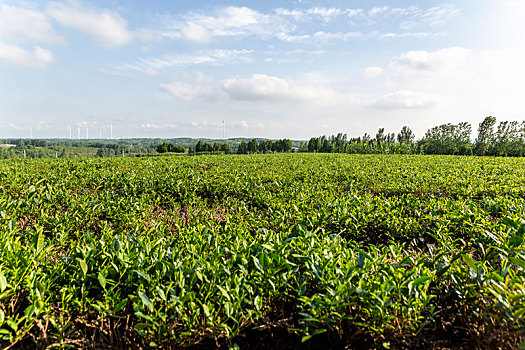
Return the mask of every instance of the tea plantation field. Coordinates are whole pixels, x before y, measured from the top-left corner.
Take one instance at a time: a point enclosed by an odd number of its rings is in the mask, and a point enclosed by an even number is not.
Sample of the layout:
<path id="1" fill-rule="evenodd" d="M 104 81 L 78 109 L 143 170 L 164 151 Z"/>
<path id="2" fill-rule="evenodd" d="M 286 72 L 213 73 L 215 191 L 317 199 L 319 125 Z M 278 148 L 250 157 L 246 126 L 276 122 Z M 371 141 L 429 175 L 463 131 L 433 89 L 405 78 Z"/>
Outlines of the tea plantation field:
<path id="1" fill-rule="evenodd" d="M 268 155 L 46 160 L 10 160 L 0 162 L 0 348 L 102 348 L 109 347 L 214 348 L 341 348 L 347 346 L 357 348 L 517 348 L 523 341 L 525 305 L 525 159 L 430 156 L 311 154 L 273 154 Z"/>

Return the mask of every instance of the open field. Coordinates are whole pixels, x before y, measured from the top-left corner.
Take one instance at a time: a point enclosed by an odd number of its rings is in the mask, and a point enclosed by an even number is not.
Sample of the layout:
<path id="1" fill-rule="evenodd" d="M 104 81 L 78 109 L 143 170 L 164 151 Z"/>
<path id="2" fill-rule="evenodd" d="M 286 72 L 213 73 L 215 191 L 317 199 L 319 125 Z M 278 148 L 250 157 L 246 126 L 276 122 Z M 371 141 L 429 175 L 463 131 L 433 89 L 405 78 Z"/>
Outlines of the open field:
<path id="1" fill-rule="evenodd" d="M 422 347 L 511 348 L 520 345 L 525 311 L 525 159 L 430 156 L 307 154 L 277 154 L 273 155 L 41 160 L 8 160 L 0 162 L 0 345 L 18 348 L 130 346 L 143 347 L 236 346 L 251 348 L 323 347 Z"/>

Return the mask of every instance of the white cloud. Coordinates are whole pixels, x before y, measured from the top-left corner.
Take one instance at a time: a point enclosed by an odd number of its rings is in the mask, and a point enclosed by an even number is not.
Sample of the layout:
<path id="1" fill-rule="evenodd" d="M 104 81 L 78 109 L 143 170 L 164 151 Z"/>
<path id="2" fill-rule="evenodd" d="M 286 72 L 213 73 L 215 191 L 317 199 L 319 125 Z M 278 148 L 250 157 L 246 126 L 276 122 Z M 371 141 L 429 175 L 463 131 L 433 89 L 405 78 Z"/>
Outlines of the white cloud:
<path id="1" fill-rule="evenodd" d="M 125 62 L 113 65 L 109 69 L 105 69 L 104 72 L 115 75 L 146 75 L 153 76 L 158 74 L 160 70 L 176 67 L 184 67 L 203 64 L 214 65 L 219 65 L 229 63 L 247 62 L 251 60 L 250 55 L 253 51 L 242 49 L 244 50 L 223 50 L 201 51 L 191 55 L 166 55 L 158 58 L 154 58 L 141 59 L 137 61 L 129 63 Z"/>
<path id="2" fill-rule="evenodd" d="M 172 98 L 185 101 L 192 101 L 198 99 L 204 99 L 213 100 L 217 96 L 218 88 L 212 77 L 206 75 L 201 72 L 197 72 L 196 75 L 182 74 L 179 79 L 170 83 L 160 84 L 160 90 Z"/>
<path id="3" fill-rule="evenodd" d="M 163 33 L 164 37 L 174 39 L 183 39 L 199 42 L 208 42 L 213 38 L 258 36 L 265 39 L 274 38 L 287 42 L 309 42 L 312 38 L 317 41 L 328 40 L 349 40 L 357 38 L 373 39 L 410 37 L 424 38 L 434 34 L 426 31 L 395 33 L 382 33 L 374 29 L 367 34 L 356 32 L 332 32 L 319 29 L 326 28 L 329 22 L 343 20 L 345 25 L 354 24 L 374 25 L 390 16 L 389 22 L 395 19 L 402 29 L 407 29 L 423 25 L 432 26 L 453 18 L 458 11 L 453 5 L 443 5 L 424 10 L 420 10 L 416 5 L 403 8 L 373 7 L 369 9 L 357 8 L 317 7 L 302 9 L 294 9 L 278 8 L 266 13 L 262 13 L 247 7 L 238 7 L 232 6 L 220 8 L 211 13 L 190 12 L 182 16 L 180 20 L 172 22 L 168 30 Z M 304 26 L 307 21 L 309 26 Z"/>
<path id="4" fill-rule="evenodd" d="M 422 23 L 430 25 L 437 25 L 454 18 L 459 14 L 459 10 L 454 5 L 448 4 L 438 6 L 427 9 L 421 16 Z"/>
<path id="5" fill-rule="evenodd" d="M 384 67 L 383 79 L 376 81 L 383 86 L 375 86 L 378 91 L 384 91 L 382 96 L 378 96 L 368 107 L 381 110 L 397 111 L 400 118 L 410 115 L 414 116 L 414 124 L 424 128 L 433 123 L 440 123 L 454 120 L 442 118 L 461 118 L 460 121 L 468 121 L 476 125 L 484 115 L 494 115 L 500 120 L 521 120 L 521 98 L 520 93 L 523 89 L 523 83 L 525 76 L 523 48 L 516 50 L 493 50 L 484 52 L 458 47 L 454 47 L 433 51 L 410 51 L 403 54 Z M 425 109 L 425 121 L 418 121 L 417 116 L 420 109 Z"/>
<path id="6" fill-rule="evenodd" d="M 410 7 L 402 8 L 393 8 L 387 13 L 391 16 L 397 17 L 412 16 L 416 16 L 420 15 L 423 11 L 421 10 L 416 6 L 408 6 Z"/>
<path id="7" fill-rule="evenodd" d="M 289 9 L 279 8 L 274 10 L 275 14 L 279 16 L 286 17 L 290 17 L 297 21 L 301 21 L 310 20 L 316 18 L 321 18 L 323 21 L 328 22 L 340 16 L 347 15 L 350 10 L 337 8 L 333 7 L 316 7 L 303 10 L 293 9 L 294 10 Z"/>
<path id="8" fill-rule="evenodd" d="M 201 86 L 199 86 L 183 82 L 175 82 L 168 84 L 160 84 L 161 89 L 177 99 L 188 101 L 193 100 L 199 97 L 203 97 L 203 90 Z"/>
<path id="9" fill-rule="evenodd" d="M 439 25 L 453 19 L 457 17 L 460 11 L 456 6 L 449 4 L 445 4 L 438 6 L 429 8 L 423 11 L 416 8 L 412 9 L 410 18 L 400 24 L 400 28 L 408 30 L 422 25 L 427 26 L 434 26 Z"/>
<path id="10" fill-rule="evenodd" d="M 127 21 L 116 12 L 111 10 L 84 6 L 78 2 L 72 0 L 67 3 L 51 2 L 47 8 L 47 13 L 55 20 L 62 25 L 73 28 L 82 32 L 86 33 L 103 46 L 117 46 L 129 43 L 133 38 L 133 34 L 127 28 Z"/>
<path id="11" fill-rule="evenodd" d="M 142 129 L 152 129 L 156 130 L 161 129 L 166 129 L 170 130 L 178 128 L 180 128 L 180 124 L 178 123 L 163 123 L 159 124 L 155 123 L 141 123 L 137 126 Z"/>
<path id="12" fill-rule="evenodd" d="M 27 126 L 18 125 L 14 123 L 10 122 L 12 123 L 7 123 L 7 127 L 11 129 L 13 129 L 19 131 L 27 130 L 28 129 Z M 5 123 L 4 126 L 6 125 Z"/>
<path id="13" fill-rule="evenodd" d="M 393 70 L 400 72 L 414 71 L 419 72 L 440 72 L 456 68 L 462 65 L 466 60 L 470 52 L 469 50 L 462 47 L 452 47 L 450 48 L 445 48 L 434 52 L 430 52 L 422 50 L 416 51 L 409 51 L 403 54 L 391 63 L 389 67 Z"/>
<path id="14" fill-rule="evenodd" d="M 12 5 L 0 4 L 0 60 L 14 65 L 37 68 L 45 67 L 53 62 L 54 57 L 51 51 L 36 45 L 30 50 L 21 46 L 24 42 L 31 42 L 38 43 L 42 42 L 49 43 L 59 43 L 63 41 L 62 37 L 56 33 L 48 16 L 36 8 L 26 4 L 25 7 Z"/>
<path id="15" fill-rule="evenodd" d="M 266 126 L 262 123 L 258 122 L 249 122 L 244 120 L 240 120 L 240 121 L 235 122 L 231 125 L 228 126 L 231 127 L 235 129 L 264 129 L 265 127 Z"/>
<path id="16" fill-rule="evenodd" d="M 29 67 L 40 68 L 44 67 L 52 63 L 54 59 L 53 55 L 50 51 L 37 46 L 32 51 L 28 51 L 20 47 L 1 42 L 0 43 L 0 60 L 13 64 L 21 66 L 25 66 Z"/>
<path id="17" fill-rule="evenodd" d="M 377 33 L 377 36 L 384 39 L 406 38 L 410 38 L 423 39 L 432 36 L 436 36 L 444 34 L 442 33 L 420 32 L 405 32 L 401 33 L 390 32 L 386 33 L 380 33 L 382 34 Z"/>
<path id="18" fill-rule="evenodd" d="M 324 20 L 322 21 L 328 22 L 332 20 L 334 18 L 342 15 L 346 13 L 346 11 L 338 8 L 315 7 L 310 9 L 306 10 L 306 13 L 312 15 L 319 16 Z"/>
<path id="19" fill-rule="evenodd" d="M 28 40 L 40 42 L 55 43 L 63 41 L 63 38 L 56 33 L 48 16 L 42 12 L 34 9 L 7 5 L 3 3 L 0 7 L 0 37 L 5 41 L 14 42 L 18 42 L 22 40 Z"/>
<path id="20" fill-rule="evenodd" d="M 222 100 L 227 97 L 235 101 L 258 102 L 273 104 L 302 104 L 314 106 L 355 105 L 364 105 L 365 97 L 340 92 L 330 87 L 331 81 L 314 72 L 301 75 L 298 79 L 288 79 L 262 74 L 254 74 L 247 78 L 229 79 L 217 82 L 200 74 L 194 79 L 184 79 L 167 84 L 159 85 L 162 91 L 179 100 L 190 101 L 197 99 L 204 99 L 208 102 Z"/>
<path id="21" fill-rule="evenodd" d="M 365 16 L 365 11 L 362 9 L 347 9 L 346 11 L 346 15 L 350 18 L 356 18 Z"/>
<path id="22" fill-rule="evenodd" d="M 384 74 L 384 69 L 380 67 L 371 66 L 364 69 L 364 76 L 371 79 L 376 78 Z"/>
<path id="23" fill-rule="evenodd" d="M 276 38 L 286 42 L 303 42 L 307 41 L 311 39 L 311 35 L 306 34 L 302 35 L 294 35 L 283 32 L 281 32 L 276 34 Z"/>
<path id="24" fill-rule="evenodd" d="M 423 92 L 403 90 L 390 93 L 385 95 L 376 101 L 371 107 L 382 109 L 427 109 L 436 106 L 442 99 L 440 95 Z"/>
<path id="25" fill-rule="evenodd" d="M 192 41 L 203 42 L 207 42 L 211 39 L 211 35 L 209 31 L 201 25 L 194 23 L 189 22 L 188 25 L 183 28 L 182 28 L 181 32 L 182 36 L 188 40 Z"/>
<path id="26" fill-rule="evenodd" d="M 231 6 L 219 9 L 214 15 L 205 15 L 197 13 L 190 13 L 184 16 L 184 22 L 176 22 L 172 24 L 173 29 L 178 30 L 183 38 L 194 41 L 207 41 L 212 37 L 237 36 L 246 36 L 255 34 L 260 35 L 266 35 L 273 27 L 268 25 L 271 17 L 260 13 L 252 9 L 245 7 L 237 7 Z"/>
<path id="27" fill-rule="evenodd" d="M 288 102 L 295 103 L 322 104 L 332 103 L 351 102 L 352 96 L 345 96 L 327 86 L 315 84 L 309 84 L 305 82 L 298 82 L 264 74 L 253 74 L 251 77 L 242 79 L 228 79 L 222 82 L 222 90 L 232 99 L 242 101 L 260 101 L 278 103 L 284 103 Z"/>
<path id="28" fill-rule="evenodd" d="M 281 16 L 287 16 L 291 17 L 295 20 L 299 21 L 300 20 L 304 20 L 306 19 L 306 15 L 305 11 L 301 10 L 294 9 L 294 10 L 282 8 L 278 8 L 273 11 L 278 15 Z"/>
<path id="29" fill-rule="evenodd" d="M 368 11 L 368 15 L 373 18 L 374 17 L 376 17 L 385 13 L 389 10 L 389 8 L 388 6 L 384 6 L 382 7 L 374 7 Z"/>
<path id="30" fill-rule="evenodd" d="M 329 32 L 319 31 L 319 32 L 314 33 L 313 38 L 321 41 L 336 40 L 348 41 L 349 39 L 360 38 L 364 37 L 364 34 L 360 32 L 349 32 L 345 33 L 341 32 Z"/>

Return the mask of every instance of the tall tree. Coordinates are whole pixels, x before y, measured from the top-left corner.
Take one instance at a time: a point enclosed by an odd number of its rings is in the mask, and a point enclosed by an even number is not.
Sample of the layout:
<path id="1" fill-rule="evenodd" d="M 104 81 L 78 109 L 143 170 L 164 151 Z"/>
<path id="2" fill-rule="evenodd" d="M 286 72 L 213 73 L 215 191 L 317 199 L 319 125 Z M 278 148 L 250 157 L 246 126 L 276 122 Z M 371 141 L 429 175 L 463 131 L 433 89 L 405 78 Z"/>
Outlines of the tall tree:
<path id="1" fill-rule="evenodd" d="M 258 149 L 258 144 L 256 139 L 252 139 L 248 144 L 247 147 L 248 153 L 257 153 Z"/>
<path id="2" fill-rule="evenodd" d="M 242 141 L 239 146 L 237 152 L 237 154 L 246 154 L 248 153 L 247 144 L 245 141 Z"/>
<path id="3" fill-rule="evenodd" d="M 195 152 L 197 153 L 206 151 L 205 150 L 205 146 L 203 142 L 199 140 L 196 145 L 195 148 Z"/>
<path id="4" fill-rule="evenodd" d="M 475 153 L 482 156 L 486 154 L 493 143 L 495 134 L 494 131 L 494 127 L 496 123 L 496 118 L 491 116 L 487 116 L 479 125 L 478 130 L 478 135 L 475 141 Z"/>
<path id="5" fill-rule="evenodd" d="M 449 123 L 434 127 L 428 130 L 421 142 L 424 152 L 428 154 L 463 154 L 467 155 L 471 153 L 471 144 L 470 140 L 471 130 L 471 124 L 464 122 L 454 125 Z"/>
<path id="6" fill-rule="evenodd" d="M 494 146 L 496 154 L 503 156 L 514 155 L 519 155 L 520 151 L 519 147 L 521 142 L 520 137 L 520 129 L 518 121 L 505 121 L 499 123 L 495 136 Z"/>
<path id="7" fill-rule="evenodd" d="M 412 131 L 408 126 L 403 126 L 400 132 L 397 136 L 398 142 L 404 144 L 409 144 L 413 142 L 415 137 L 415 136 Z"/>
<path id="8" fill-rule="evenodd" d="M 379 128 L 377 133 L 376 134 L 375 139 L 378 145 L 380 145 L 386 142 L 386 138 L 387 138 L 384 132 L 386 130 L 383 128 Z"/>

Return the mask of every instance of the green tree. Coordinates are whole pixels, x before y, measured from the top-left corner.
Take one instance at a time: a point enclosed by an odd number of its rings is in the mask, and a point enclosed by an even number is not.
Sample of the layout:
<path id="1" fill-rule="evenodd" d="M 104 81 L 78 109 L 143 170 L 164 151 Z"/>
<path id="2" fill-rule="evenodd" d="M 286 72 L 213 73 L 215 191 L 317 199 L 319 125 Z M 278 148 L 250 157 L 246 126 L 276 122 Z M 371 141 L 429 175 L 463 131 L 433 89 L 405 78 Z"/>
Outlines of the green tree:
<path id="1" fill-rule="evenodd" d="M 178 153 L 185 153 L 185 150 L 183 146 L 181 145 L 178 145 L 174 146 L 173 152 Z"/>
<path id="2" fill-rule="evenodd" d="M 489 149 L 493 144 L 495 135 L 494 131 L 494 127 L 496 123 L 496 118 L 491 116 L 487 116 L 479 125 L 478 130 L 478 135 L 475 141 L 475 145 L 474 149 L 476 154 L 482 156 L 486 154 L 489 150 Z"/>
<path id="3" fill-rule="evenodd" d="M 161 143 L 163 144 L 158 145 L 156 149 L 158 153 L 174 152 L 175 148 L 175 147 L 172 143 L 166 142 Z"/>
<path id="4" fill-rule="evenodd" d="M 239 145 L 238 149 L 237 150 L 237 154 L 247 154 L 248 152 L 247 143 L 244 141 L 242 141 Z"/>
<path id="5" fill-rule="evenodd" d="M 205 152 L 206 151 L 204 143 L 200 140 L 199 140 L 196 145 L 195 148 L 195 153 Z"/>
<path id="6" fill-rule="evenodd" d="M 385 143 L 386 141 L 386 136 L 384 132 L 386 130 L 383 128 L 379 128 L 377 133 L 376 134 L 375 139 L 378 145 L 381 145 Z"/>
<path id="7" fill-rule="evenodd" d="M 520 145 L 521 141 L 520 136 L 520 127 L 517 121 L 505 121 L 499 123 L 495 136 L 494 141 L 494 147 L 496 155 L 505 156 L 511 155 L 516 156 L 520 154 Z"/>
<path id="8" fill-rule="evenodd" d="M 460 154 L 467 155 L 471 154 L 472 149 L 472 145 L 470 141 L 471 129 L 471 124 L 463 122 L 455 125 L 449 123 L 434 127 L 428 130 L 421 142 L 424 152 L 428 154 Z"/>
<path id="9" fill-rule="evenodd" d="M 321 147 L 321 143 L 319 139 L 320 138 L 313 137 L 309 140 L 308 145 L 308 152 L 319 152 L 319 151 Z"/>
<path id="10" fill-rule="evenodd" d="M 415 137 L 415 136 L 412 131 L 408 126 L 403 126 L 400 132 L 397 136 L 397 139 L 399 143 L 404 144 L 409 144 L 413 142 Z"/>
<path id="11" fill-rule="evenodd" d="M 247 149 L 248 153 L 257 153 L 258 149 L 258 144 L 256 139 L 252 139 L 247 145 Z"/>

